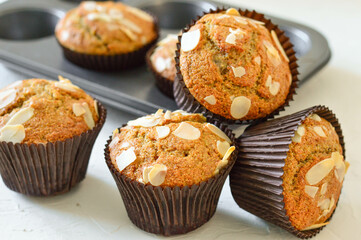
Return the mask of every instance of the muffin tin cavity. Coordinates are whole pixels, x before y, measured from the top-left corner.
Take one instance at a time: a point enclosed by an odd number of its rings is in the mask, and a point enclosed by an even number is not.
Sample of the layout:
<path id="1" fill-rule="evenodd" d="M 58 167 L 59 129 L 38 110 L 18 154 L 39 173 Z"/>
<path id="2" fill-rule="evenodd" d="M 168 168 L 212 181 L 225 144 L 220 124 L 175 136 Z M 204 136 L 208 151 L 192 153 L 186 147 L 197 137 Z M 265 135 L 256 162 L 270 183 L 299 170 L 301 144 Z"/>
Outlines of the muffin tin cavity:
<path id="1" fill-rule="evenodd" d="M 190 21 L 200 15 L 205 11 L 209 11 L 209 9 L 214 9 L 215 7 L 214 5 L 208 2 L 202 1 L 187 1 L 175 0 L 171 1 L 167 0 L 162 0 L 160 1 L 148 1 L 140 6 L 144 10 L 152 13 L 158 17 L 160 28 L 171 29 L 181 29 L 185 26 L 190 23 Z"/>
<path id="2" fill-rule="evenodd" d="M 61 14 L 55 12 L 50 10 L 45 9 L 27 8 L 23 8 L 21 9 L 16 9 L 0 13 L 0 39 L 13 40 L 28 40 L 37 39 L 53 35 L 56 24 L 59 19 Z"/>

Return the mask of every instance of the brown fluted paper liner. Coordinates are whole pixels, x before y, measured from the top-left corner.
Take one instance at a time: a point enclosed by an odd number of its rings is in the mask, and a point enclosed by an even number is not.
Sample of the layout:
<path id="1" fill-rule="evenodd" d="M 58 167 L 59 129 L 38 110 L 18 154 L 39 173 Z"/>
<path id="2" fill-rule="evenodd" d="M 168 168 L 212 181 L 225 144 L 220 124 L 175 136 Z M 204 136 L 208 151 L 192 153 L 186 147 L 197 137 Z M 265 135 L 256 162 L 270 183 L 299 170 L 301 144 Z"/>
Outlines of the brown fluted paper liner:
<path id="1" fill-rule="evenodd" d="M 283 169 L 289 148 L 295 132 L 304 119 L 311 114 L 315 113 L 329 121 L 335 129 L 339 137 L 340 142 L 345 155 L 345 150 L 343 137 L 339 122 L 333 113 L 326 106 L 316 106 L 293 114 L 256 125 L 248 127 L 244 134 L 236 141 L 239 148 L 238 157 L 236 162 L 230 174 L 230 183 L 232 195 L 239 206 L 249 212 L 272 223 L 281 227 L 300 238 L 306 239 L 314 236 L 321 231 L 323 227 L 316 229 L 305 231 L 300 231 L 294 228 L 289 220 L 284 206 L 282 181 Z"/>
<path id="2" fill-rule="evenodd" d="M 44 144 L 16 144 L 5 142 L 0 142 L 0 172 L 5 185 L 12 190 L 26 195 L 35 196 L 48 196 L 61 194 L 67 192 L 74 186 L 85 178 L 89 160 L 93 145 L 105 121 L 106 115 L 106 110 L 102 104 L 98 101 L 99 116 L 99 120 L 93 129 L 63 141 L 51 142 Z"/>
<path id="3" fill-rule="evenodd" d="M 81 67 L 86 68 L 91 70 L 102 71 L 114 71 L 125 70 L 140 66 L 144 64 L 147 51 L 156 43 L 159 37 L 159 32 L 158 19 L 153 14 L 148 13 L 153 16 L 155 24 L 155 29 L 157 36 L 154 40 L 142 47 L 134 51 L 128 53 L 111 55 L 87 54 L 74 51 L 64 46 L 58 41 L 58 43 L 61 47 L 64 55 L 66 59 L 75 64 Z"/>
<path id="4" fill-rule="evenodd" d="M 154 67 L 151 61 L 151 56 L 157 46 L 158 45 L 154 45 L 153 47 L 148 50 L 146 57 L 146 62 L 149 70 L 150 70 L 154 77 L 156 81 L 156 85 L 160 91 L 170 98 L 174 99 L 173 93 L 173 89 L 174 81 L 169 79 L 162 76 L 157 71 Z"/>
<path id="5" fill-rule="evenodd" d="M 206 181 L 191 186 L 179 187 L 155 187 L 149 184 L 144 184 L 130 179 L 120 173 L 113 165 L 110 158 L 110 154 L 108 146 L 112 139 L 110 138 L 105 147 L 105 156 L 106 162 L 117 185 L 121 195 L 129 217 L 134 224 L 141 229 L 148 232 L 167 236 L 186 233 L 199 227 L 205 223 L 214 215 L 224 183 L 235 161 L 236 156 L 236 152 L 232 152 L 228 165 L 223 168 L 217 175 Z M 219 127 L 230 137 L 233 142 L 234 139 L 233 134 L 227 129 L 225 125 Z"/>
<path id="6" fill-rule="evenodd" d="M 177 72 L 174 84 L 174 97 L 179 108 L 189 112 L 193 112 L 202 113 L 206 115 L 208 119 L 215 119 L 219 121 L 231 124 L 247 124 L 264 121 L 269 118 L 272 118 L 280 112 L 284 110 L 286 106 L 289 106 L 289 102 L 293 100 L 293 96 L 296 92 L 296 88 L 298 87 L 298 69 L 297 60 L 293 46 L 289 39 L 282 30 L 281 30 L 262 14 L 252 11 L 239 9 L 240 14 L 245 17 L 251 18 L 265 23 L 265 26 L 269 31 L 274 30 L 277 35 L 284 50 L 289 59 L 289 65 L 292 76 L 292 83 L 284 104 L 266 117 L 261 119 L 249 120 L 235 120 L 226 118 L 210 111 L 194 98 L 186 86 L 180 70 L 180 60 L 181 40 L 182 36 L 180 34 L 175 59 Z M 183 29 L 182 33 L 186 32 L 203 16 L 200 16 L 184 29 Z M 227 10 L 224 8 L 213 10 L 208 13 L 218 13 Z"/>

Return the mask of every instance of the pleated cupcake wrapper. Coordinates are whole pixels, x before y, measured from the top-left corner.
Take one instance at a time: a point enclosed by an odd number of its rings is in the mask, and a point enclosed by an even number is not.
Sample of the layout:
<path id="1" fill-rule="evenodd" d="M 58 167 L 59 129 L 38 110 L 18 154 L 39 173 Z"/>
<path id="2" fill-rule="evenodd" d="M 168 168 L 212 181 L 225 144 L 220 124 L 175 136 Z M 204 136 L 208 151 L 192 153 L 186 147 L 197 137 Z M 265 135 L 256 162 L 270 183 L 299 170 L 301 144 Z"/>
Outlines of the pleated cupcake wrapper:
<path id="1" fill-rule="evenodd" d="M 258 13 L 254 11 L 244 10 L 239 9 L 240 15 L 259 21 L 264 22 L 266 27 L 269 31 L 274 30 L 285 52 L 289 59 L 289 65 L 292 76 L 292 83 L 290 87 L 290 90 L 285 100 L 285 103 L 270 114 L 264 118 L 252 120 L 239 120 L 229 119 L 214 113 L 210 111 L 199 102 L 195 98 L 190 92 L 185 83 L 180 68 L 180 59 L 181 43 L 182 35 L 178 37 L 179 41 L 177 45 L 176 56 L 175 58 L 177 71 L 174 83 L 174 97 L 179 108 L 189 112 L 193 112 L 202 113 L 206 115 L 208 119 L 215 119 L 230 124 L 249 124 L 264 121 L 269 118 L 272 118 L 280 112 L 284 110 L 286 106 L 289 106 L 289 102 L 293 100 L 293 96 L 296 92 L 296 88 L 298 87 L 298 70 L 297 60 L 293 46 L 289 39 L 282 30 L 281 30 L 268 19 L 265 18 L 263 14 Z M 196 20 L 193 20 L 191 24 L 184 28 L 182 32 L 186 32 L 203 16 L 199 16 Z M 225 8 L 213 10 L 208 13 L 217 13 L 225 11 L 227 10 Z"/>
<path id="2" fill-rule="evenodd" d="M 174 99 L 173 90 L 174 81 L 170 79 L 163 77 L 154 67 L 151 60 L 151 56 L 156 48 L 158 46 L 156 45 L 155 45 L 149 49 L 146 55 L 146 62 L 149 70 L 150 70 L 154 77 L 156 81 L 156 85 L 160 91 L 170 98 Z"/>
<path id="3" fill-rule="evenodd" d="M 98 102 L 99 116 L 99 120 L 95 127 L 82 134 L 65 140 L 52 143 L 40 144 L 16 144 L 5 142 L 0 142 L 0 172 L 5 185 L 12 190 L 26 195 L 35 196 L 49 196 L 61 194 L 67 192 L 74 186 L 85 178 L 89 160 L 93 145 L 105 121 L 106 115 L 106 110 L 101 103 Z"/>
<path id="4" fill-rule="evenodd" d="M 134 51 L 127 53 L 110 55 L 90 54 L 82 53 L 74 51 L 64 46 L 58 41 L 58 43 L 61 47 L 64 55 L 66 59 L 75 64 L 81 67 L 86 68 L 91 70 L 102 71 L 117 71 L 130 69 L 144 64 L 147 51 L 156 43 L 159 37 L 159 31 L 158 20 L 156 16 L 150 13 L 149 14 L 153 16 L 155 24 L 155 30 L 157 34 L 156 38 L 152 41 L 144 46 Z"/>
<path id="5" fill-rule="evenodd" d="M 224 183 L 236 159 L 236 151 L 231 154 L 228 165 L 221 169 L 220 173 L 206 181 L 191 186 L 179 187 L 155 187 L 149 184 L 144 184 L 133 180 L 121 174 L 113 165 L 110 158 L 110 154 L 108 146 L 112 139 L 110 138 L 105 147 L 105 160 L 116 183 L 120 192 L 130 220 L 138 227 L 143 230 L 148 232 L 167 236 L 186 233 L 199 227 L 205 223 L 214 215 Z M 218 125 L 234 142 L 234 137 L 230 130 L 224 125 Z"/>
<path id="6" fill-rule="evenodd" d="M 289 148 L 296 130 L 306 117 L 315 113 L 329 121 L 335 129 L 339 137 L 342 148 L 345 156 L 345 149 L 343 137 L 339 122 L 333 113 L 326 106 L 316 106 L 293 114 L 248 127 L 244 134 L 236 140 L 239 148 L 238 157 L 236 162 L 230 174 L 230 183 L 232 195 L 239 206 L 249 212 L 263 219 L 281 227 L 298 237 L 304 239 L 313 237 L 323 229 L 321 228 L 305 231 L 300 231 L 293 227 L 286 212 L 283 197 L 282 175 L 284 174 L 283 169 Z"/>

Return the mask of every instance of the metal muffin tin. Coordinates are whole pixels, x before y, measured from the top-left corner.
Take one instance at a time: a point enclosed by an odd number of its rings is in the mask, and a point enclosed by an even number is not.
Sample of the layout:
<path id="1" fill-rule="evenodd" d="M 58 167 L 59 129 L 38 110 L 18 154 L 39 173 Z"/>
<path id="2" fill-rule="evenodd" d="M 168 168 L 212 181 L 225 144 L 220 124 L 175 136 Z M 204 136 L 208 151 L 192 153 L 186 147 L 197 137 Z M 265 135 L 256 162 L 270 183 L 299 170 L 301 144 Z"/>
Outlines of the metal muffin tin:
<path id="1" fill-rule="evenodd" d="M 13 0 L 0 4 L 0 60 L 10 67 L 31 77 L 43 77 L 57 80 L 58 74 L 70 79 L 73 83 L 84 89 L 103 102 L 122 110 L 138 115 L 142 115 L 153 112 L 160 108 L 173 110 L 177 108 L 175 102 L 163 94 L 156 88 L 153 77 L 145 66 L 121 72 L 97 72 L 81 68 L 67 61 L 63 56 L 61 49 L 58 45 L 53 33 L 56 23 L 66 12 L 80 4 L 75 1 L 47 0 L 31 0 L 27 1 Z M 301 83 L 317 72 L 329 61 L 331 54 L 327 41 L 321 34 L 309 27 L 300 24 L 270 16 L 267 16 L 284 30 L 291 40 L 297 53 Z M 129 0 L 124 3 L 149 11 L 158 16 L 161 30 L 161 39 L 170 33 L 177 33 L 193 19 L 212 8 L 212 10 L 223 4 L 207 1 L 175 0 L 159 0 L 155 1 L 137 0 Z"/>

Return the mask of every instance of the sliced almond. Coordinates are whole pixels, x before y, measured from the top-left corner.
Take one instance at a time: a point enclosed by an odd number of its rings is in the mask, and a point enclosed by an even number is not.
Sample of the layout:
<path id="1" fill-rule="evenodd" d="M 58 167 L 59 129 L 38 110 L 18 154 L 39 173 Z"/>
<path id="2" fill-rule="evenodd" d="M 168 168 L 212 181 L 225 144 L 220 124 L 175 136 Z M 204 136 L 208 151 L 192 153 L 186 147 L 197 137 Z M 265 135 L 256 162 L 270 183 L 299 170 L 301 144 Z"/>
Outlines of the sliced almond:
<path id="1" fill-rule="evenodd" d="M 177 111 L 173 111 L 173 113 L 178 113 L 184 116 L 190 115 L 193 113 L 189 113 L 183 110 L 175 110 Z"/>
<path id="2" fill-rule="evenodd" d="M 245 68 L 241 66 L 237 67 L 235 67 L 231 66 L 232 70 L 234 74 L 234 76 L 239 78 L 246 74 L 246 72 Z"/>
<path id="3" fill-rule="evenodd" d="M 98 101 L 96 100 L 93 101 L 94 105 L 94 108 L 97 116 L 99 116 L 98 105 Z"/>
<path id="4" fill-rule="evenodd" d="M 83 108 L 84 106 L 85 112 L 83 116 L 84 119 L 90 130 L 91 129 L 95 126 L 95 124 L 92 113 L 89 108 L 88 104 L 85 102 L 83 102 L 82 104 Z"/>
<path id="5" fill-rule="evenodd" d="M 17 143 L 21 143 L 25 138 L 25 129 L 23 125 L 7 125 L 0 129 L 0 141 L 10 142 Z"/>
<path id="6" fill-rule="evenodd" d="M 299 143 L 302 141 L 302 137 L 305 133 L 305 127 L 302 125 L 300 125 L 297 129 L 295 133 L 294 137 L 292 137 L 292 142 Z"/>
<path id="7" fill-rule="evenodd" d="M 217 101 L 216 100 L 215 96 L 214 95 L 210 95 L 206 97 L 205 96 L 204 100 L 211 105 L 215 105 Z"/>
<path id="8" fill-rule="evenodd" d="M 271 62 L 277 67 L 280 63 L 281 62 L 279 54 L 277 50 L 271 43 L 267 41 L 263 41 L 263 43 L 267 50 L 267 55 Z"/>
<path id="9" fill-rule="evenodd" d="M 94 12 L 90 12 L 92 13 L 87 14 L 86 18 L 90 21 L 96 21 L 98 20 L 106 22 L 111 22 L 113 20 L 111 16 L 106 13 L 102 12 L 100 13 Z"/>
<path id="10" fill-rule="evenodd" d="M 118 136 L 114 137 L 116 138 L 113 138 L 109 145 L 109 148 L 113 148 L 119 141 L 120 140 Z"/>
<path id="11" fill-rule="evenodd" d="M 283 57 L 284 57 L 287 62 L 289 62 L 289 59 L 282 46 L 279 40 L 277 35 L 274 30 L 271 30 L 271 35 L 274 41 L 275 42 L 278 49 L 281 53 Z"/>
<path id="12" fill-rule="evenodd" d="M 346 170 L 345 172 L 346 174 L 350 166 L 350 163 L 345 161 Z"/>
<path id="13" fill-rule="evenodd" d="M 170 128 L 166 126 L 158 126 L 160 127 L 156 127 L 156 131 L 158 136 L 158 139 L 160 139 L 164 138 L 168 136 L 170 132 Z"/>
<path id="14" fill-rule="evenodd" d="M 317 126 L 313 127 L 313 128 L 317 135 L 319 135 L 321 137 L 326 137 L 326 135 L 323 130 L 320 126 Z"/>
<path id="15" fill-rule="evenodd" d="M 217 149 L 221 156 L 223 157 L 226 153 L 229 148 L 230 148 L 230 144 L 226 141 L 217 141 Z"/>
<path id="16" fill-rule="evenodd" d="M 226 36 L 225 42 L 230 44 L 235 45 L 236 43 L 237 36 L 239 37 L 237 38 L 242 38 L 245 33 L 245 32 L 240 29 L 233 30 L 232 28 L 229 28 L 230 34 Z"/>
<path id="17" fill-rule="evenodd" d="M 240 97 L 236 97 L 232 102 L 230 112 L 232 117 L 236 118 L 234 119 L 239 119 L 247 115 L 251 106 L 251 100 L 246 97 L 242 96 L 238 96 Z"/>
<path id="18" fill-rule="evenodd" d="M 346 172 L 346 167 L 343 159 L 344 159 L 342 155 L 338 152 L 333 152 L 331 157 L 335 160 L 335 165 L 337 173 L 337 178 L 339 182 L 342 182 Z"/>
<path id="19" fill-rule="evenodd" d="M 314 186 L 305 185 L 305 193 L 312 198 L 314 198 L 317 193 L 319 188 Z"/>
<path id="20" fill-rule="evenodd" d="M 170 118 L 171 120 L 171 111 L 167 110 L 164 115 L 164 118 L 169 120 Z"/>
<path id="21" fill-rule="evenodd" d="M 158 57 L 157 59 L 156 57 L 155 63 L 155 67 L 158 72 L 162 72 L 167 69 L 167 67 L 165 59 L 162 57 Z"/>
<path id="22" fill-rule="evenodd" d="M 321 195 L 323 195 L 327 192 L 327 188 L 328 184 L 327 182 L 325 183 L 321 186 L 321 192 L 320 190 Z"/>
<path id="23" fill-rule="evenodd" d="M 151 127 L 155 126 L 159 124 L 161 120 L 160 118 L 156 118 L 153 116 L 144 116 L 146 117 L 142 117 L 135 120 L 130 121 L 126 124 L 129 126 L 136 126 L 147 127 Z"/>
<path id="24" fill-rule="evenodd" d="M 15 100 L 15 99 L 17 95 L 17 91 L 15 89 L 11 88 L 9 89 L 7 89 L 0 92 L 0 109 L 4 108 L 5 107 Z"/>
<path id="25" fill-rule="evenodd" d="M 334 197 L 331 197 L 331 200 L 329 206 L 328 211 L 331 211 L 335 203 L 335 201 Z"/>
<path id="26" fill-rule="evenodd" d="M 328 210 L 330 206 L 331 201 L 332 200 L 327 198 L 325 199 L 324 199 L 320 201 L 319 201 L 317 206 L 320 207 L 321 210 Z"/>
<path id="27" fill-rule="evenodd" d="M 245 129 L 250 125 L 241 125 L 236 128 L 232 130 L 232 132 L 235 136 L 235 138 L 238 138 L 244 133 Z"/>
<path id="28" fill-rule="evenodd" d="M 321 161 L 316 164 L 310 169 L 308 171 L 306 174 L 306 178 L 307 182 L 311 185 L 314 185 L 318 183 L 328 175 L 333 168 L 335 164 L 335 162 L 333 158 L 328 158 Z"/>
<path id="29" fill-rule="evenodd" d="M 141 10 L 133 7 L 127 6 L 127 11 L 128 11 L 142 19 L 149 22 L 153 22 L 154 20 L 152 16 Z"/>
<path id="30" fill-rule="evenodd" d="M 186 122 L 182 122 L 178 127 L 173 133 L 176 136 L 183 139 L 190 140 L 194 140 L 198 139 L 201 135 L 201 133 L 199 129 Z"/>
<path id="31" fill-rule="evenodd" d="M 148 175 L 149 182 L 154 186 L 158 186 L 162 184 L 164 182 L 167 172 L 167 168 L 165 165 L 161 164 L 155 164 L 151 170 L 150 171 Z"/>
<path id="32" fill-rule="evenodd" d="M 118 168 L 120 172 L 122 171 L 128 166 L 136 160 L 136 155 L 134 151 L 134 147 L 132 147 L 124 151 L 119 155 L 116 157 L 116 161 Z"/>
<path id="33" fill-rule="evenodd" d="M 247 25 L 248 24 L 248 20 L 247 22 L 243 17 L 238 16 L 234 16 L 234 19 L 239 23 L 243 25 Z"/>
<path id="34" fill-rule="evenodd" d="M 31 107 L 27 107 L 25 108 L 24 108 L 15 113 L 8 121 L 6 124 L 7 125 L 16 125 L 23 124 L 30 119 L 31 119 L 34 114 L 34 109 Z"/>
<path id="35" fill-rule="evenodd" d="M 235 148 L 236 147 L 232 146 L 229 148 L 228 149 L 224 155 L 222 159 L 222 161 L 224 161 L 228 160 L 228 159 L 235 149 Z"/>
<path id="36" fill-rule="evenodd" d="M 60 40 L 64 42 L 68 40 L 70 36 L 70 34 L 68 30 L 62 30 L 60 33 Z"/>
<path id="37" fill-rule="evenodd" d="M 270 93 L 274 96 L 278 94 L 277 93 L 279 92 L 280 87 L 280 83 L 276 81 L 273 81 L 269 88 Z"/>
<path id="38" fill-rule="evenodd" d="M 311 114 L 309 117 L 309 118 L 319 122 L 320 120 L 321 122 L 321 119 L 319 115 L 315 114 Z"/>
<path id="39" fill-rule="evenodd" d="M 226 10 L 226 14 L 236 16 L 240 16 L 239 10 L 238 12 L 235 8 L 230 8 Z"/>
<path id="40" fill-rule="evenodd" d="M 292 138 L 292 142 L 297 143 L 301 143 L 302 139 L 302 136 L 301 136 L 296 132 L 294 136 Z"/>
<path id="41" fill-rule="evenodd" d="M 159 118 L 162 117 L 163 113 L 163 109 L 158 109 L 156 113 L 154 115 L 155 118 Z"/>
<path id="42" fill-rule="evenodd" d="M 125 26 L 121 25 L 115 25 L 116 28 L 120 30 L 126 35 L 127 35 L 128 38 L 134 41 L 136 41 L 138 38 L 139 37 L 135 34 L 129 29 Z M 107 24 L 108 28 L 109 27 L 113 25 Z"/>
<path id="43" fill-rule="evenodd" d="M 220 129 L 216 126 L 210 123 L 208 123 L 204 126 L 206 127 L 212 132 L 218 136 L 219 137 L 225 140 L 229 143 L 231 143 L 231 141 L 229 137 Z"/>
<path id="44" fill-rule="evenodd" d="M 80 116 L 84 114 L 85 114 L 86 111 L 85 108 L 82 103 L 73 103 L 72 108 L 73 112 L 75 115 L 76 116 Z"/>
<path id="45" fill-rule="evenodd" d="M 87 11 L 92 11 L 96 10 L 97 4 L 95 1 L 85 1 L 82 3 L 82 7 Z"/>
<path id="46" fill-rule="evenodd" d="M 143 169 L 143 173 L 142 176 L 143 174 L 143 179 L 144 183 L 148 183 L 149 181 L 149 176 L 148 178 L 149 174 L 149 173 L 153 168 L 153 166 L 149 166 L 151 167 L 146 167 Z"/>
<path id="47" fill-rule="evenodd" d="M 302 125 L 300 125 L 296 131 L 300 136 L 303 136 L 304 135 L 306 130 L 304 126 Z"/>
<path id="48" fill-rule="evenodd" d="M 201 34 L 199 29 L 197 29 L 195 30 L 183 33 L 182 36 L 181 43 L 181 47 L 182 51 L 186 52 L 190 51 L 194 49 L 198 46 L 199 43 L 201 38 Z"/>
<path id="49" fill-rule="evenodd" d="M 234 145 L 233 147 L 232 145 L 226 152 L 223 157 L 221 161 L 217 164 L 216 170 L 214 172 L 215 175 L 218 174 L 220 169 L 221 169 L 229 163 L 228 159 L 232 153 L 235 149 Z"/>
<path id="50" fill-rule="evenodd" d="M 56 82 L 54 83 L 55 87 L 56 87 L 66 91 L 74 92 L 78 90 L 79 88 L 76 86 L 70 83 L 62 82 Z"/>
<path id="51" fill-rule="evenodd" d="M 330 223 L 328 222 L 324 222 L 326 223 L 321 223 L 312 225 L 300 231 L 306 231 L 322 227 Z"/>
<path id="52" fill-rule="evenodd" d="M 115 129 L 112 134 L 112 138 L 114 138 L 116 134 L 120 133 L 119 132 L 119 129 Z"/>
<path id="53" fill-rule="evenodd" d="M 122 149 L 127 148 L 131 145 L 130 144 L 129 142 L 126 142 L 122 143 L 122 145 L 118 148 Z"/>
<path id="54" fill-rule="evenodd" d="M 257 63 L 259 66 L 261 63 L 261 58 L 262 57 L 258 56 L 253 59 L 255 63 Z"/>

